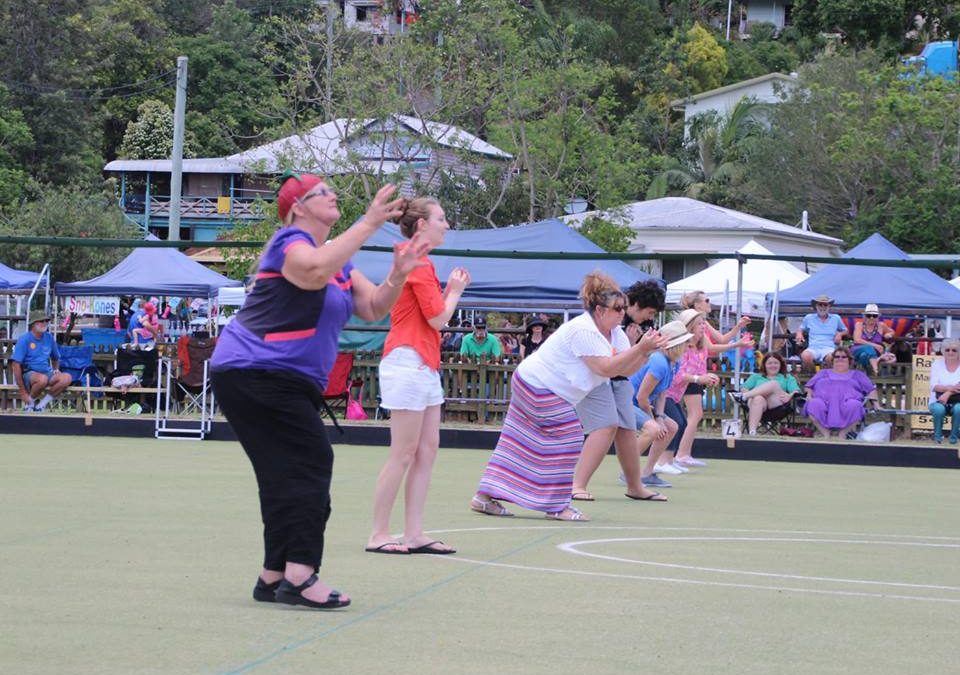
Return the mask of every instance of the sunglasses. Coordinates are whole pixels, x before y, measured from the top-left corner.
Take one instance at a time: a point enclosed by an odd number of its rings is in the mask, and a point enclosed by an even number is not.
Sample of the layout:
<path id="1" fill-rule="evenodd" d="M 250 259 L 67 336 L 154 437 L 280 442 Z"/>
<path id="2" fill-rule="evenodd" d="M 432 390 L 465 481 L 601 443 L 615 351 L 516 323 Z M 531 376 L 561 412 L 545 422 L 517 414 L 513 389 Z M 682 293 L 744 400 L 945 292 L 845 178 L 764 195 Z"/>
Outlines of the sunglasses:
<path id="1" fill-rule="evenodd" d="M 847 355 L 843 354 L 834 354 L 833 356 L 834 360 L 839 359 L 846 359 L 850 358 Z"/>
<path id="2" fill-rule="evenodd" d="M 327 197 L 336 194 L 330 189 L 325 187 L 321 187 L 312 192 L 309 193 L 298 200 L 301 205 L 310 199 L 317 196 Z"/>
<path id="3" fill-rule="evenodd" d="M 626 306 L 621 304 L 615 304 L 617 305 L 612 305 L 606 308 L 618 313 L 623 312 L 625 312 L 626 308 Z"/>
<path id="4" fill-rule="evenodd" d="M 958 352 L 958 349 L 956 348 L 946 348 L 942 349 L 942 352 Z"/>
<path id="5" fill-rule="evenodd" d="M 821 308 L 828 308 L 832 306 L 828 303 L 818 303 L 817 302 L 816 307 Z"/>
<path id="6" fill-rule="evenodd" d="M 877 314 L 864 314 L 864 317 L 867 318 L 878 318 L 879 315 Z"/>

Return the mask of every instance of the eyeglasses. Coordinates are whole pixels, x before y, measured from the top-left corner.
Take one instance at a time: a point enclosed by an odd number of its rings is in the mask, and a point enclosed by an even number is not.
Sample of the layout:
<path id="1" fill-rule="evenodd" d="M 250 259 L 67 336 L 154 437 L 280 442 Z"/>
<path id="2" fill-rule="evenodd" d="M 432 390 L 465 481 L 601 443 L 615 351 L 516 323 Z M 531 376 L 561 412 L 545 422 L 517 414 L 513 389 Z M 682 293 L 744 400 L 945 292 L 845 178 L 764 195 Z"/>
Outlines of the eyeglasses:
<path id="1" fill-rule="evenodd" d="M 318 196 L 327 197 L 335 194 L 333 190 L 325 187 L 320 187 L 314 191 L 307 194 L 298 200 L 301 205 L 310 199 L 310 198 Z"/>
<path id="2" fill-rule="evenodd" d="M 958 349 L 956 348 L 944 348 L 943 347 L 942 352 L 958 352 Z"/>
<path id="3" fill-rule="evenodd" d="M 622 312 L 625 312 L 626 309 L 625 305 L 617 304 L 618 305 L 613 305 L 606 308 L 618 313 Z"/>
<path id="4" fill-rule="evenodd" d="M 839 359 L 846 359 L 850 358 L 847 355 L 843 354 L 834 354 L 833 356 L 834 360 Z"/>
<path id="5" fill-rule="evenodd" d="M 831 305 L 828 303 L 816 303 L 816 307 L 821 308 L 829 308 Z"/>
<path id="6" fill-rule="evenodd" d="M 867 318 L 878 318 L 879 315 L 877 314 L 864 314 L 864 317 Z"/>

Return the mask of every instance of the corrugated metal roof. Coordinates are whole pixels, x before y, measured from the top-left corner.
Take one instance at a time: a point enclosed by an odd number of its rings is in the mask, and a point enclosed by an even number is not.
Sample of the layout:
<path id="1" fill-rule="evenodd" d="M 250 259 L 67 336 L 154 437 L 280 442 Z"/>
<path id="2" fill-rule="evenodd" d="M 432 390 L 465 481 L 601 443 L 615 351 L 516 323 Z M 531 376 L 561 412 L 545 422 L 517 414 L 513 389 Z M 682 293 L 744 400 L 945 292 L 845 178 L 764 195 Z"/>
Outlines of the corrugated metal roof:
<path id="1" fill-rule="evenodd" d="M 684 197 L 667 197 L 658 199 L 636 202 L 604 212 L 593 211 L 562 217 L 567 223 L 579 223 L 591 216 L 597 215 L 616 222 L 625 217 L 625 223 L 634 229 L 683 230 L 687 231 L 704 230 L 743 230 L 767 232 L 806 239 L 836 246 L 842 246 L 843 240 L 768 219 Z"/>
<path id="2" fill-rule="evenodd" d="M 355 171 L 357 163 L 375 172 L 383 162 L 385 171 L 399 165 L 396 157 L 358 160 L 348 156 L 347 141 L 378 123 L 377 119 L 352 119 L 340 118 L 315 127 L 301 134 L 294 134 L 254 148 L 222 158 L 183 159 L 183 173 L 278 173 L 288 168 L 330 174 L 336 174 Z M 394 114 L 390 119 L 432 142 L 447 147 L 464 150 L 497 159 L 508 160 L 513 158 L 510 154 L 455 126 L 423 121 L 415 117 Z M 172 163 L 169 159 L 154 160 L 115 160 L 105 166 L 104 171 L 170 172 Z"/>

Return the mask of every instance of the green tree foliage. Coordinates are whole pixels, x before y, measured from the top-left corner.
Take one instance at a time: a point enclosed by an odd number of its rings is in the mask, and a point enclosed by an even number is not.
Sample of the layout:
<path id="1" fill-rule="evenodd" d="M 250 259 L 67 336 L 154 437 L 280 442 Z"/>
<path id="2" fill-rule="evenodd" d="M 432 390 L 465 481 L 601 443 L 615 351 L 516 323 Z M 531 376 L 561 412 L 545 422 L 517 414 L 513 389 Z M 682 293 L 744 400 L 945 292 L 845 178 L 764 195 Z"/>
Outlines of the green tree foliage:
<path id="1" fill-rule="evenodd" d="M 610 253 L 626 252 L 636 235 L 635 231 L 628 226 L 620 224 L 594 216 L 585 219 L 579 228 L 579 233 Z"/>
<path id="2" fill-rule="evenodd" d="M 124 159 L 147 159 L 170 158 L 173 144 L 174 122 L 173 111 L 163 102 L 149 99 L 138 108 L 138 118 L 128 125 L 119 153 Z M 183 157 L 194 157 L 195 134 L 185 133 Z"/>
<path id="3" fill-rule="evenodd" d="M 8 90 L 0 84 L 0 208 L 14 203 L 22 197 L 28 176 L 21 159 L 22 155 L 32 146 L 33 137 L 20 111 L 10 106 Z"/>
<path id="4" fill-rule="evenodd" d="M 681 48 L 686 57 L 686 66 L 688 75 L 695 84 L 695 92 L 710 90 L 718 87 L 723 83 L 728 67 L 725 50 L 711 33 L 698 23 L 693 26 L 686 34 L 686 39 Z"/>
<path id="5" fill-rule="evenodd" d="M 125 220 L 116 203 L 112 188 L 91 194 L 89 190 L 79 186 L 62 188 L 46 188 L 39 199 L 27 203 L 0 222 L 0 234 L 7 236 L 24 236 L 133 239 L 143 236 L 138 229 Z M 46 263 L 50 264 L 52 278 L 56 281 L 78 281 L 100 275 L 118 263 L 130 250 L 124 249 L 38 245 L 4 245 L 4 263 L 18 268 L 38 270 Z"/>
<path id="6" fill-rule="evenodd" d="M 757 144 L 747 163 L 751 181 L 740 191 L 751 210 L 786 220 L 798 220 L 801 210 L 808 210 L 816 230 L 857 241 L 878 230 L 903 248 L 920 252 L 943 252 L 957 249 L 960 175 L 960 83 L 934 77 L 921 81 L 899 79 L 896 69 L 880 65 L 875 53 L 829 57 L 802 71 L 799 93 L 772 111 L 770 134 Z"/>

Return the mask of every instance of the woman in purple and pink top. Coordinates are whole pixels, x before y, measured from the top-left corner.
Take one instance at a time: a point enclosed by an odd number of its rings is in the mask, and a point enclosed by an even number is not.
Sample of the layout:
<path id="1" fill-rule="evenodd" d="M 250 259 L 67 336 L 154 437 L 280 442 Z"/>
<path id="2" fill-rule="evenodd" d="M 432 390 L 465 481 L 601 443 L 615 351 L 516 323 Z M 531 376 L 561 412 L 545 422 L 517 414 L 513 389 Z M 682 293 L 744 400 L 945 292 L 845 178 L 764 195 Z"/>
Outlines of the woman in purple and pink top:
<path id="1" fill-rule="evenodd" d="M 327 242 L 328 233 L 340 216 L 335 192 L 318 176 L 295 175 L 284 181 L 277 195 L 278 212 L 285 225 L 274 234 L 262 254 L 254 288 L 233 321 L 224 328 L 211 361 L 213 392 L 252 464 L 258 482 L 265 552 L 263 566 L 252 594 L 256 600 L 331 610 L 349 605 L 350 599 L 317 579 L 323 552 L 325 526 L 330 513 L 330 484 L 334 455 L 318 412 L 337 349 L 339 333 L 353 312 L 367 321 L 385 317 L 398 298 L 408 274 L 418 266 L 429 245 L 416 234 L 401 252 L 395 247 L 393 264 L 383 283 L 376 286 L 351 264 L 350 257 L 388 220 L 400 216 L 404 199 L 390 200 L 395 190 L 391 184 L 380 189 L 363 217 L 341 235 Z"/>

